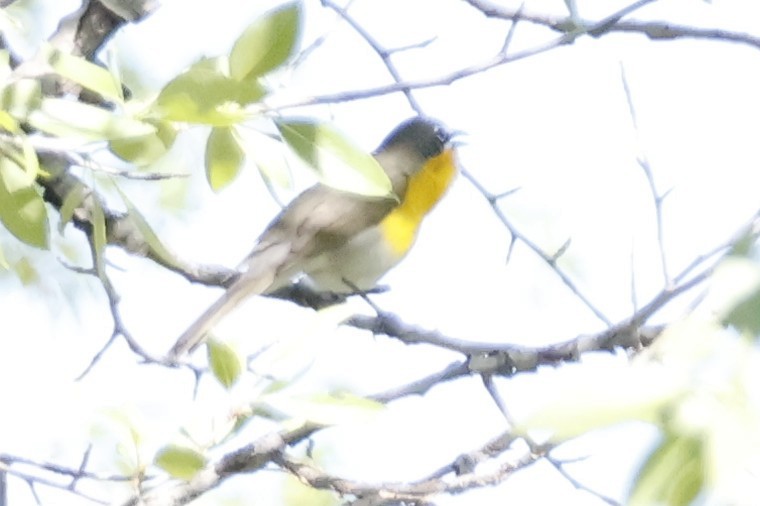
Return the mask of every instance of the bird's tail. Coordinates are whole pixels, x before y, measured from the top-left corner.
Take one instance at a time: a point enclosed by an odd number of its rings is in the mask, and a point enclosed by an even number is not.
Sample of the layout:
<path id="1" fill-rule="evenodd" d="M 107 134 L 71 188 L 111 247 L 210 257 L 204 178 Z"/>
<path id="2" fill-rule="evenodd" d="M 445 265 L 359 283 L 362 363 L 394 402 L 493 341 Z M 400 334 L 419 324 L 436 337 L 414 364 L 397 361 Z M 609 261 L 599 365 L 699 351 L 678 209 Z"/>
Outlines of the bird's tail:
<path id="1" fill-rule="evenodd" d="M 286 246 L 270 248 L 265 255 L 259 255 L 249 263 L 249 270 L 241 274 L 239 278 L 230 286 L 224 294 L 191 324 L 177 340 L 167 355 L 166 359 L 171 362 L 176 362 L 186 353 L 190 353 L 204 342 L 208 333 L 219 321 L 233 310 L 240 302 L 248 297 L 264 293 L 271 288 L 290 247 Z"/>

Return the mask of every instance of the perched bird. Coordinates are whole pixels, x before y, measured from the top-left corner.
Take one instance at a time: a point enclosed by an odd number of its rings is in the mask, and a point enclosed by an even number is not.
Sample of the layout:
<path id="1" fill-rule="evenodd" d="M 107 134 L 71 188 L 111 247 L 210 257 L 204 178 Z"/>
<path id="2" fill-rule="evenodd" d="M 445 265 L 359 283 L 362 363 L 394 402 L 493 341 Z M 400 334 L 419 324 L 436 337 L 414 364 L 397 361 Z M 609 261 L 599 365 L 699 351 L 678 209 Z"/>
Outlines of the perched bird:
<path id="1" fill-rule="evenodd" d="M 321 290 L 340 292 L 371 289 L 384 274 L 402 260 L 414 243 L 421 221 L 445 193 L 456 173 L 456 164 L 451 134 L 436 121 L 422 117 L 415 117 L 403 122 L 390 133 L 373 154 L 390 179 L 395 197 L 366 197 L 317 184 L 304 191 L 279 213 L 263 232 L 253 250 L 242 263 L 243 272 L 218 300 L 203 313 L 176 341 L 167 358 L 173 362 L 198 347 L 215 324 L 248 296 L 273 292 L 289 284 L 296 276 L 305 275 Z"/>

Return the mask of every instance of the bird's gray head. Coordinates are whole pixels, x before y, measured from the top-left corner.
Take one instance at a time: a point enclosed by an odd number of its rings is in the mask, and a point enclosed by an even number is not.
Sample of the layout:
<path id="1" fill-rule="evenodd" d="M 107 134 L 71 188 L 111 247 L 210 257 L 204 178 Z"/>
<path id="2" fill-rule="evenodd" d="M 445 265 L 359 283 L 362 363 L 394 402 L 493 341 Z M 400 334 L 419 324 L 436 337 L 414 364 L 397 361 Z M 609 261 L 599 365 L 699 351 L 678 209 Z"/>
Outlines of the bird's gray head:
<path id="1" fill-rule="evenodd" d="M 378 151 L 401 148 L 410 148 L 416 152 L 424 158 L 431 158 L 442 153 L 446 146 L 452 138 L 452 134 L 448 131 L 438 122 L 430 118 L 419 116 L 407 120 L 402 123 L 388 135 L 382 143 Z"/>

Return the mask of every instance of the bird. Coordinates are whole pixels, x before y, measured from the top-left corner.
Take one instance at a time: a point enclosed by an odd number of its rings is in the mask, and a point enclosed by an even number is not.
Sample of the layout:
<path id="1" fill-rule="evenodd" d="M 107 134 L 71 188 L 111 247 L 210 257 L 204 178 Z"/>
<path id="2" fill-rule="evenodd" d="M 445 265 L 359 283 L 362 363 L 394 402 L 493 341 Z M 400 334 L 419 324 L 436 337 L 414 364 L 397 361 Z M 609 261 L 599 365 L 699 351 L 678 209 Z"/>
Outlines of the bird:
<path id="1" fill-rule="evenodd" d="M 404 258 L 414 244 L 421 222 L 447 191 L 457 172 L 454 132 L 447 129 L 438 121 L 425 116 L 416 116 L 402 122 L 383 140 L 373 155 L 390 180 L 394 195 L 383 197 L 368 197 L 344 191 L 319 183 L 305 190 L 291 201 L 270 223 L 259 237 L 254 248 L 240 264 L 240 274 L 223 295 L 195 320 L 180 336 L 167 354 L 169 362 L 176 362 L 200 346 L 214 326 L 243 300 L 252 296 L 270 293 L 287 286 L 300 276 L 304 276 L 319 290 L 341 293 L 373 289 L 381 277 Z"/>

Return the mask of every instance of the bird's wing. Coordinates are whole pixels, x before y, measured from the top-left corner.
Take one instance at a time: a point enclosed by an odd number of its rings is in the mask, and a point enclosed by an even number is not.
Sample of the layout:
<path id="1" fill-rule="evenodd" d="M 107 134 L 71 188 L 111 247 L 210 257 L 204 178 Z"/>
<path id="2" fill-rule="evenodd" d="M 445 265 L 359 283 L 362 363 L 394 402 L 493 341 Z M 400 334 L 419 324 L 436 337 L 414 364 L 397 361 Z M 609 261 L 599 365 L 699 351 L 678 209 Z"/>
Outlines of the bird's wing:
<path id="1" fill-rule="evenodd" d="M 272 221 L 260 238 L 255 248 L 243 263 L 245 270 L 220 298 L 202 314 L 177 340 L 167 356 L 168 361 L 177 361 L 183 354 L 191 352 L 205 341 L 206 335 L 220 319 L 224 317 L 243 300 L 253 295 L 261 294 L 280 287 L 301 270 L 304 261 L 330 249 L 338 247 L 366 228 L 376 225 L 392 210 L 394 203 L 393 199 L 367 198 L 344 192 L 322 185 L 316 185 L 301 194 Z"/>

